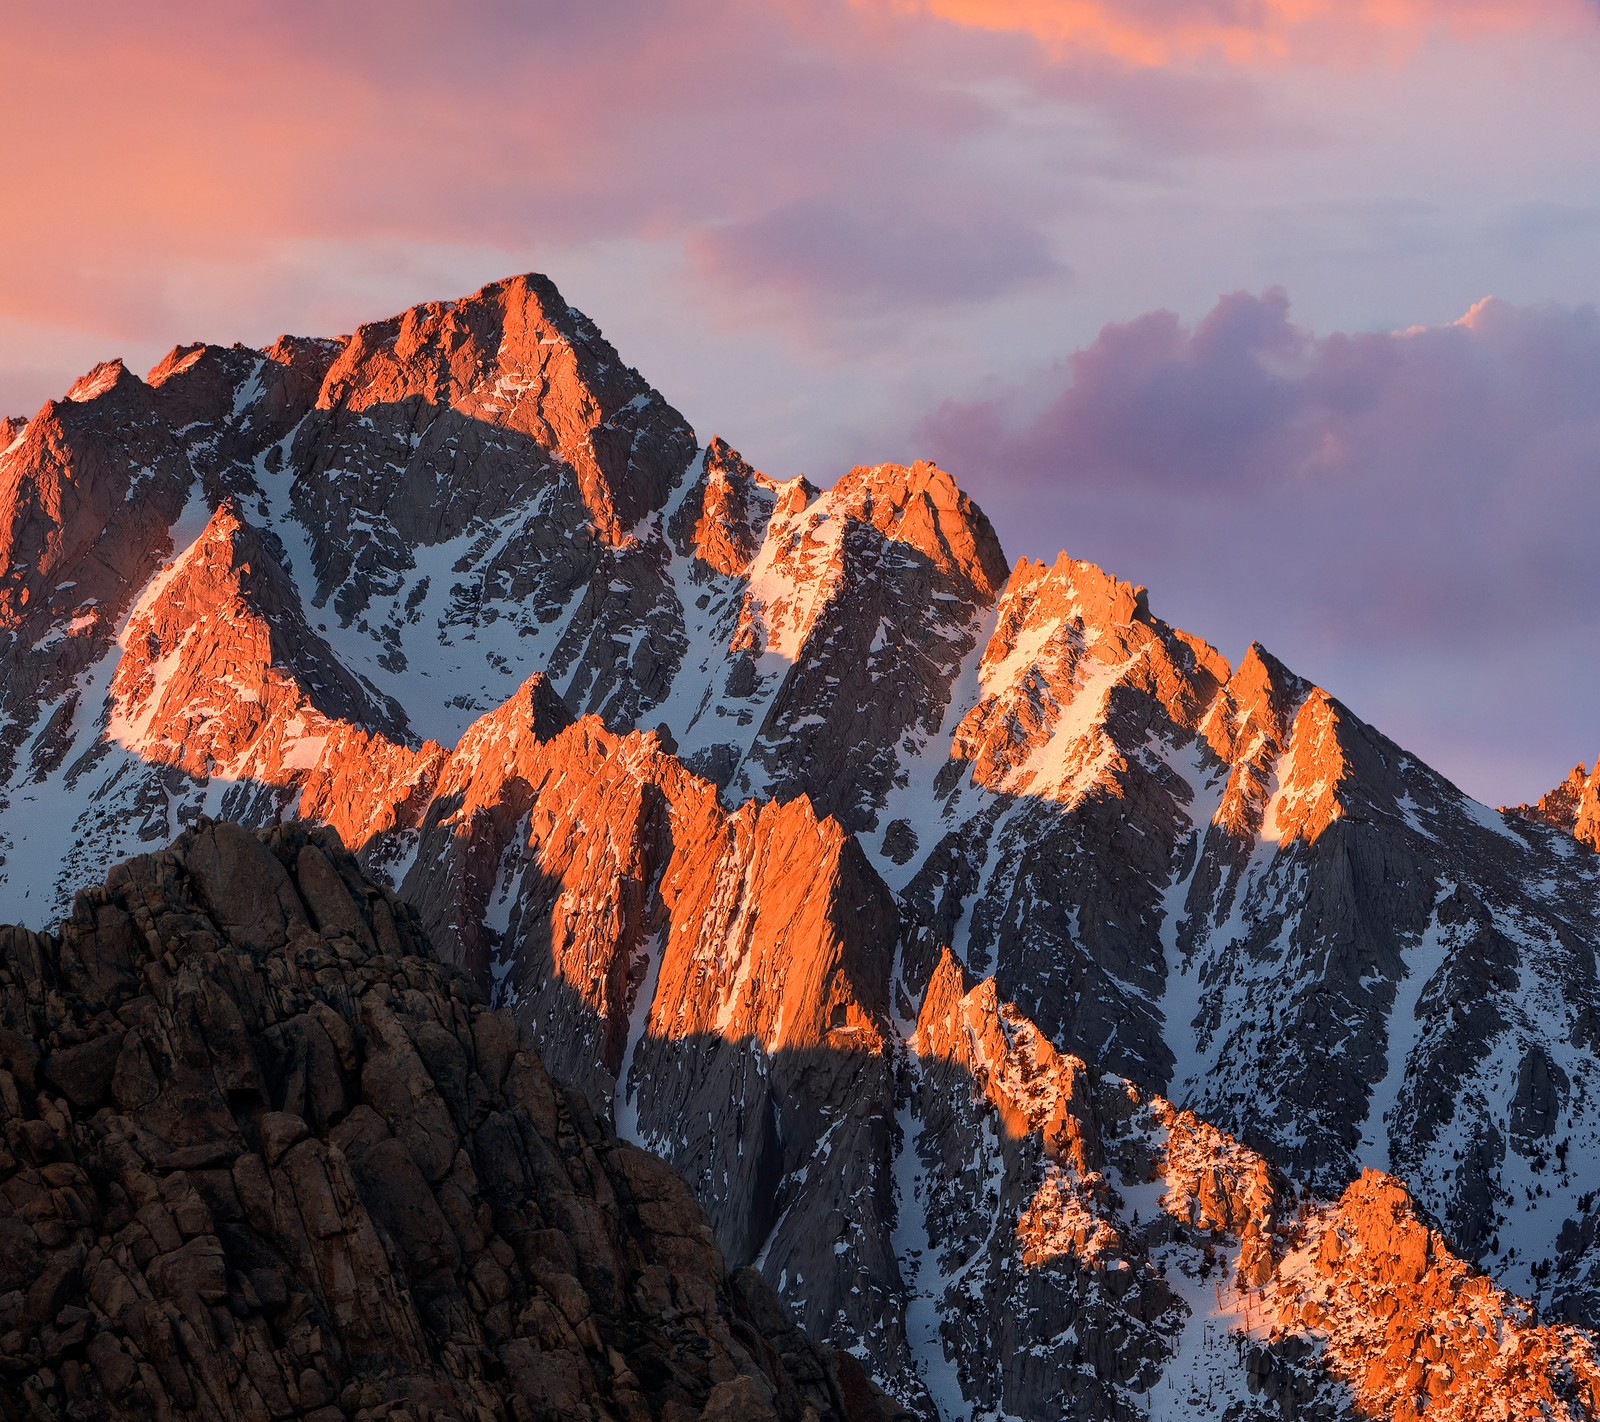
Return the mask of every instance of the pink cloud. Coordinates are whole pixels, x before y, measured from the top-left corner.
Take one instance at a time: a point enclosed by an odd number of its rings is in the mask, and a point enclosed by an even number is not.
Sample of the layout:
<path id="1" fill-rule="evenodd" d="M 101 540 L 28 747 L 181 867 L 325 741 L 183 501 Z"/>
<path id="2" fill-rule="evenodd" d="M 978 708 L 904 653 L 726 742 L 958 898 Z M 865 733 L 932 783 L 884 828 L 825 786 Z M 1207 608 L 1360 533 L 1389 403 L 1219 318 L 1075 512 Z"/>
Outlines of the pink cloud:
<path id="1" fill-rule="evenodd" d="M 924 14 L 974 29 L 1027 33 L 1056 55 L 1105 54 L 1136 65 L 1159 66 L 1212 57 L 1243 64 L 1331 61 L 1348 64 L 1397 57 L 1429 34 L 1442 31 L 1468 35 L 1555 25 L 1570 26 L 1592 23 L 1595 14 L 1582 0 L 1335 0 L 853 0 L 860 5 L 899 14 Z"/>
<path id="2" fill-rule="evenodd" d="M 380 267 L 396 244 L 504 250 L 506 269 L 534 264 L 551 248 L 621 237 L 685 245 L 712 294 L 768 292 L 801 307 L 813 292 L 852 292 L 880 308 L 938 288 L 1008 291 L 1074 254 L 1046 241 L 1089 183 L 1209 150 L 1281 148 L 1305 138 L 1239 73 L 1131 66 L 1122 51 L 1136 39 L 1182 49 L 1212 35 L 1413 30 L 1433 21 L 1478 25 L 1559 20 L 1585 1 L 1374 0 L 1334 9 L 1333 0 L 1062 0 L 981 4 L 971 0 L 788 0 L 772 7 L 703 0 L 581 6 L 466 0 L 447 17 L 419 0 L 325 6 L 294 0 L 268 7 L 175 1 L 166 5 L 14 6 L 0 23 L 8 78 L 0 93 L 8 219 L 0 228 L 0 317 L 134 336 L 160 327 L 189 338 L 223 272 L 248 326 L 274 308 L 293 321 L 315 301 L 293 297 L 311 278 L 285 252 L 295 244 L 366 244 Z M 1038 104 L 1071 136 L 1042 146 Z M 926 251 L 897 262 L 912 225 L 926 231 Z M 1035 39 L 1058 33 L 1080 40 L 1051 42 L 1061 62 L 1045 63 Z"/>
<path id="3" fill-rule="evenodd" d="M 757 270 L 747 236 L 795 222 L 838 244 L 860 196 L 904 194 L 997 120 L 993 104 L 945 81 L 883 63 L 898 39 L 843 2 L 747 8 L 726 0 L 579 7 L 470 0 L 443 21 L 437 8 L 413 2 L 328 7 L 292 0 L 276 6 L 26 7 L 0 21 L 9 74 L 0 94 L 9 221 L 0 225 L 0 317 L 138 334 L 184 310 L 200 268 L 229 267 L 237 280 L 235 309 L 262 309 L 282 297 L 283 251 L 296 242 L 463 244 L 514 251 L 508 270 L 548 247 L 611 237 L 699 241 L 704 269 L 736 281 L 792 287 L 802 257 L 778 251 L 771 271 Z M 881 258 L 898 218 L 865 235 L 872 249 L 844 261 L 847 283 L 899 275 Z M 933 245 L 951 256 L 982 245 L 954 219 Z M 946 180 L 998 196 L 977 174 L 947 173 Z M 994 226 L 1016 230 L 1030 219 L 1016 211 Z M 1030 240 L 1012 242 L 1027 266 Z"/>

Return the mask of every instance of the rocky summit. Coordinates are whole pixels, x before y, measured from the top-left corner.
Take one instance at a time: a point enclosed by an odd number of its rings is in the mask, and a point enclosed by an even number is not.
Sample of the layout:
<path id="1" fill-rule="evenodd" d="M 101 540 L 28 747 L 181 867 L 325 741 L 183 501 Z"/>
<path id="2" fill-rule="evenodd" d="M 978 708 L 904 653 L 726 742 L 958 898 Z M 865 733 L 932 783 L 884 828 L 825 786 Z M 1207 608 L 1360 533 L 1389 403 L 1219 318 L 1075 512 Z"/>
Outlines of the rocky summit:
<path id="1" fill-rule="evenodd" d="M 1592 771 L 1580 763 L 1561 784 L 1534 803 L 1514 807 L 1511 813 L 1552 825 L 1565 831 L 1592 848 L 1600 850 L 1600 760 Z"/>
<path id="2" fill-rule="evenodd" d="M 0 915 L 64 937 L 15 936 L 7 970 L 58 995 L 10 1029 L 39 1062 L 12 1070 L 24 1119 L 147 1150 L 113 1084 L 85 1103 L 41 1073 L 54 1055 L 134 1020 L 107 1006 L 76 891 L 130 856 L 180 847 L 110 879 L 112 899 L 153 873 L 176 894 L 205 883 L 195 845 L 256 843 L 213 819 L 264 828 L 299 918 L 282 943 L 237 942 L 229 990 L 241 1016 L 344 967 L 271 967 L 325 924 L 296 847 L 308 844 L 354 894 L 452 965 L 447 1009 L 384 968 L 382 1032 L 355 1005 L 381 986 L 326 988 L 342 1095 L 327 1109 L 221 1095 L 216 1129 L 270 1171 L 260 1119 L 291 1111 L 364 1201 L 360 1160 L 412 1151 L 395 1109 L 356 1094 L 363 1056 L 406 1033 L 428 1074 L 405 1086 L 417 1120 L 446 1120 L 476 1179 L 473 1094 L 420 1045 L 490 1011 L 509 1013 L 555 1080 L 528 1117 L 609 1163 L 581 1168 L 599 1200 L 626 1201 L 610 1131 L 663 1159 L 699 1203 L 734 1278 L 696 1294 L 695 1380 L 681 1405 L 708 1408 L 724 1382 L 774 1409 L 900 1405 L 928 1419 L 1592 1417 L 1600 1298 L 1600 878 L 1595 777 L 1582 768 L 1536 806 L 1487 809 L 1256 645 L 1237 663 L 1159 616 L 1146 589 L 1072 558 L 1010 564 L 980 508 L 932 464 L 861 466 L 826 487 L 765 475 L 719 438 L 702 439 L 543 277 L 519 277 L 328 340 L 179 348 L 143 380 L 112 361 L 6 434 L 0 480 Z M 511 1407 L 514 1364 L 554 1333 L 488 1333 L 495 1308 L 544 1285 L 459 1229 L 444 1156 L 429 1157 L 404 1225 L 368 1209 L 421 1330 L 375 1372 L 318 1299 L 326 1406 L 381 1408 L 404 1394 L 356 1378 L 413 1378 L 427 1406 Z M 84 1165 L 87 1217 L 58 1243 L 19 1245 L 7 1355 L 45 1399 L 73 1395 L 45 1340 L 74 1326 L 28 1312 L 40 1270 L 117 1245 L 109 1175 Z M 571 1385 L 663 1397 L 619 1343 L 601 1369 L 581 1338 Z M 397 1241 L 433 1207 L 442 1215 L 437 1309 Z M 139 993 L 159 995 L 191 960 L 140 930 Z M 230 1358 L 249 1358 L 223 1218 L 203 1194 L 222 1246 Z M 264 1035 L 251 1058 L 269 1084 L 313 1049 Z M 254 912 L 192 890 L 223 946 Z M 142 1359 L 146 1345 L 102 1308 L 83 1332 Z M 222 1166 L 159 1164 L 171 1141 L 137 1167 L 158 1183 Z M 595 1318 L 622 1319 L 569 1259 Z M 512 1294 L 491 1298 L 479 1266 L 513 1276 Z M 290 1335 L 269 1319 L 260 1347 L 279 1359 Z M 33 1175 L 12 1213 L 33 1230 Z M 77 976 L 46 966 L 77 943 Z M 13 1145 L 18 1171 L 54 1168 Z"/>

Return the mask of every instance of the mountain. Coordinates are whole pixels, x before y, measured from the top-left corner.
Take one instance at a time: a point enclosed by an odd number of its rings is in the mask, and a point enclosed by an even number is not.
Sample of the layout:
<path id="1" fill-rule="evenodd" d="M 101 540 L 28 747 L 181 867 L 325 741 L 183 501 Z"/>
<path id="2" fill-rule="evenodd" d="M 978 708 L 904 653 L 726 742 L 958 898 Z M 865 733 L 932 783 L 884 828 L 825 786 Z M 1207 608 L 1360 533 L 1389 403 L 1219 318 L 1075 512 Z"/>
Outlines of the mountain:
<path id="1" fill-rule="evenodd" d="M 1574 768 L 1563 782 L 1535 803 L 1513 807 L 1510 813 L 1551 825 L 1566 832 L 1591 848 L 1600 849 L 1600 760 L 1593 771 L 1581 764 Z"/>
<path id="2" fill-rule="evenodd" d="M 0 927 L 0 1224 L 5 1292 L 0 1297 L 0 1417 L 627 1418 L 888 1422 L 897 1413 L 871 1390 L 853 1359 L 818 1349 L 794 1328 L 756 1272 L 728 1273 L 708 1225 L 681 1180 L 656 1159 L 616 1138 L 577 1097 L 555 1083 L 507 1013 L 490 1010 L 471 980 L 438 962 L 411 909 L 366 881 L 332 834 L 285 827 L 257 838 L 228 823 L 202 825 L 166 851 L 119 865 L 103 888 L 80 894 L 59 936 Z"/>
<path id="3" fill-rule="evenodd" d="M 1432 1288 L 1488 1300 L 1497 1336 L 1529 1329 L 1530 1369 L 1576 1417 L 1588 1333 L 1599 1324 L 1600 1102 L 1590 1090 L 1600 1049 L 1600 861 L 1555 825 L 1482 807 L 1258 646 L 1238 664 L 1156 616 L 1145 590 L 1071 558 L 1009 565 L 982 511 L 933 465 L 858 467 L 828 489 L 765 476 L 717 438 L 705 443 L 543 278 L 525 276 L 324 342 L 285 337 L 267 350 L 182 347 L 141 381 L 113 362 L 15 431 L 0 461 L 0 877 L 0 914 L 44 925 L 66 911 L 73 887 L 207 815 L 325 823 L 415 910 L 439 949 L 534 1033 L 553 1074 L 688 1179 L 733 1266 L 755 1266 L 811 1332 L 855 1352 L 889 1391 L 925 1414 L 1098 1417 L 1192 1415 L 1191 1387 L 1284 1409 L 1271 1377 L 1333 1415 L 1400 1415 L 1366 1348 L 1434 1387 Z M 1332 1231 L 1345 1242 L 1425 1238 L 1428 1268 L 1405 1281 L 1405 1348 L 1365 1315 L 1307 1321 L 1301 1260 Z M 1251 1239 L 1173 1156 L 1175 1120 L 1205 1145 L 1206 1170 L 1262 1177 Z M 1023 1098 L 1044 1061 L 1072 1078 L 1081 1160 Z M 1465 1384 L 1441 1381 L 1459 1416 L 1475 1416 Z M 1334 1269 L 1332 1293 L 1377 1287 Z"/>

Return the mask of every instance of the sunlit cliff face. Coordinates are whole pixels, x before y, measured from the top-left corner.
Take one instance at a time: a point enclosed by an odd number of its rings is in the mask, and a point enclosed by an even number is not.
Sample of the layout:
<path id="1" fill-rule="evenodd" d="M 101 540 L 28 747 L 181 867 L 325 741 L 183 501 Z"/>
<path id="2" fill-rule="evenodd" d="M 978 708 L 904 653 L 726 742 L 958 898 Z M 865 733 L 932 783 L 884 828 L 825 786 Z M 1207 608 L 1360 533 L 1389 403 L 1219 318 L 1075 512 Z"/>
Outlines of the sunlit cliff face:
<path id="1" fill-rule="evenodd" d="M 1022 1269 L 1081 1276 L 1080 1306 L 1089 1312 L 1119 1298 L 1134 1318 L 1156 1319 L 1183 1361 L 1183 1392 L 1159 1380 L 1149 1397 L 1199 1404 L 1258 1394 L 1331 1404 L 1342 1415 L 1393 1419 L 1486 1417 L 1485 1406 L 1505 1406 L 1507 1415 L 1570 1415 L 1600 1403 L 1600 1356 L 1581 1330 L 1538 1324 L 1522 1303 L 1455 1259 L 1444 1239 L 1422 1221 L 1402 1183 L 1369 1170 L 1331 1201 L 1300 1192 L 1257 1153 L 1190 1113 L 1053 1049 L 1014 1005 L 999 1002 L 992 979 L 968 989 L 955 959 L 945 955 L 931 981 L 911 1044 L 923 1069 L 967 1081 L 1001 1142 L 986 1205 L 1011 1232 Z M 1247 1382 L 1226 1364 L 1251 1353 Z M 1155 1258 L 1162 1260 L 1171 1295 L 1156 1284 Z M 966 1267 L 982 1270 L 982 1254 L 974 1253 Z"/>
<path id="2" fill-rule="evenodd" d="M 913 1401 L 944 1358 L 973 1398 L 1024 1416 L 1059 1414 L 1038 1379 L 1092 1372 L 1108 1410 L 1121 1389 L 1275 1386 L 1463 1398 L 1467 1375 L 1497 1368 L 1472 1329 L 1526 1343 L 1528 1396 L 1565 1375 L 1590 1386 L 1585 1336 L 1541 1327 L 1461 1259 L 1550 1308 L 1588 1308 L 1582 1257 L 1560 1241 L 1600 1220 L 1585 1189 L 1600 1160 L 1600 1112 L 1573 1086 L 1592 1076 L 1600 860 L 1556 829 L 1489 812 L 1257 645 L 1238 664 L 1157 616 L 1145 590 L 1080 559 L 1007 561 L 992 525 L 949 473 L 930 463 L 858 465 L 829 488 L 762 475 L 721 440 L 701 440 L 548 281 L 527 276 L 325 340 L 179 348 L 144 380 L 110 361 L 18 428 L 1 452 L 0 720 L 0 888 L 13 917 L 59 917 L 72 887 L 203 815 L 327 823 L 413 906 L 445 954 L 538 1036 L 550 1069 L 694 1184 L 731 1259 L 760 1266 L 790 1305 L 841 1343 L 861 1343 Z M 1440 1231 L 1418 1224 L 1405 1193 L 1364 1166 L 1403 1176 Z M 1578 775 L 1564 798 L 1578 827 L 1590 777 Z"/>

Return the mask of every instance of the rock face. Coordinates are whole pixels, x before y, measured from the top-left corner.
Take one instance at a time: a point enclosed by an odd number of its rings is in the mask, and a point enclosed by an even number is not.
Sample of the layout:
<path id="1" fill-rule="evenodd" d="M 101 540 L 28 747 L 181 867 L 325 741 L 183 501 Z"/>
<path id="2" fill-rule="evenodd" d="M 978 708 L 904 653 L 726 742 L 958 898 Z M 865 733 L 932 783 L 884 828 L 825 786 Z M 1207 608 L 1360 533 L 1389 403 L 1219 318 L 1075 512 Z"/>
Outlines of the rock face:
<path id="1" fill-rule="evenodd" d="M 895 1316 L 900 1289 L 888 1214 L 894 1074 L 888 987 L 901 925 L 897 906 L 853 838 L 802 799 L 726 810 L 712 785 L 685 770 L 653 733 L 612 734 L 593 716 L 571 724 L 542 682 L 473 726 L 438 771 L 418 831 L 379 834 L 364 851 L 372 862 L 411 863 L 400 886 L 437 938 L 538 1032 L 551 1068 L 695 1185 L 733 1262 L 761 1262 L 805 1323 L 846 1343 L 878 1333 L 878 1355 L 916 1397 L 915 1373 Z M 852 1269 L 838 1268 L 839 1249 L 851 1251 Z"/>
<path id="2" fill-rule="evenodd" d="M 921 1106 L 907 1211 L 920 1244 L 912 1329 L 936 1330 L 953 1364 L 944 1380 L 951 1399 L 976 1401 L 980 1415 L 1093 1418 L 1226 1416 L 1244 1418 L 1592 1417 L 1600 1407 L 1600 1359 L 1591 1333 L 1537 1323 L 1527 1306 L 1452 1255 L 1445 1240 L 1420 1219 L 1404 1186 L 1368 1170 L 1332 1201 L 1297 1189 L 1261 1156 L 1195 1116 L 1055 1049 L 1014 1006 L 998 1002 L 992 978 L 967 989 L 959 967 L 946 953 L 935 970 L 912 1043 L 910 1070 Z"/>
<path id="3" fill-rule="evenodd" d="M 1514 807 L 1510 812 L 1551 825 L 1566 832 L 1591 848 L 1600 849 L 1600 760 L 1592 771 L 1580 763 L 1562 783 L 1535 803 Z"/>
<path id="4" fill-rule="evenodd" d="M 1125 1193 L 1087 1143 L 1038 1156 L 1030 1074 L 1074 1060 L 1118 1102 L 1163 1100 L 1325 1204 L 1374 1171 L 1400 1180 L 1451 1251 L 1551 1320 L 1600 1325 L 1600 1096 L 1600 859 L 1574 843 L 1593 829 L 1595 777 L 1579 772 L 1538 806 L 1504 816 L 1477 804 L 1258 646 L 1238 664 L 1156 616 L 1146 590 L 1072 558 L 1008 565 L 982 512 L 931 464 L 862 466 L 827 489 L 763 474 L 720 440 L 698 438 L 546 280 L 525 276 L 323 341 L 284 338 L 267 350 L 180 347 L 143 382 L 112 362 L 0 443 L 0 913 L 43 925 L 67 912 L 75 885 L 209 815 L 327 824 L 409 904 L 457 967 L 536 1034 L 553 1075 L 688 1178 L 732 1263 L 754 1265 L 812 1331 L 859 1352 L 900 1399 L 951 1418 L 998 1407 L 1021 1417 L 1169 1415 L 1207 1353 L 1187 1332 L 1194 1279 L 1070 1172 Z M 1248 1243 L 1253 1279 L 1270 1229 L 1263 1215 Z M 993 1192 L 1026 1228 L 996 1225 Z"/>
<path id="5" fill-rule="evenodd" d="M 754 1271 L 729 1275 L 706 1222 L 681 1180 L 659 1161 L 610 1135 L 579 1097 L 556 1085 L 508 1015 L 488 1008 L 470 980 L 435 960 L 412 910 L 367 882 L 333 836 L 287 828 L 259 838 L 224 822 L 185 835 L 171 851 L 122 864 L 103 888 L 80 896 L 59 937 L 0 928 L 0 1414 L 9 1417 L 337 1417 L 889 1419 L 852 1360 L 816 1350 L 791 1324 Z"/>

